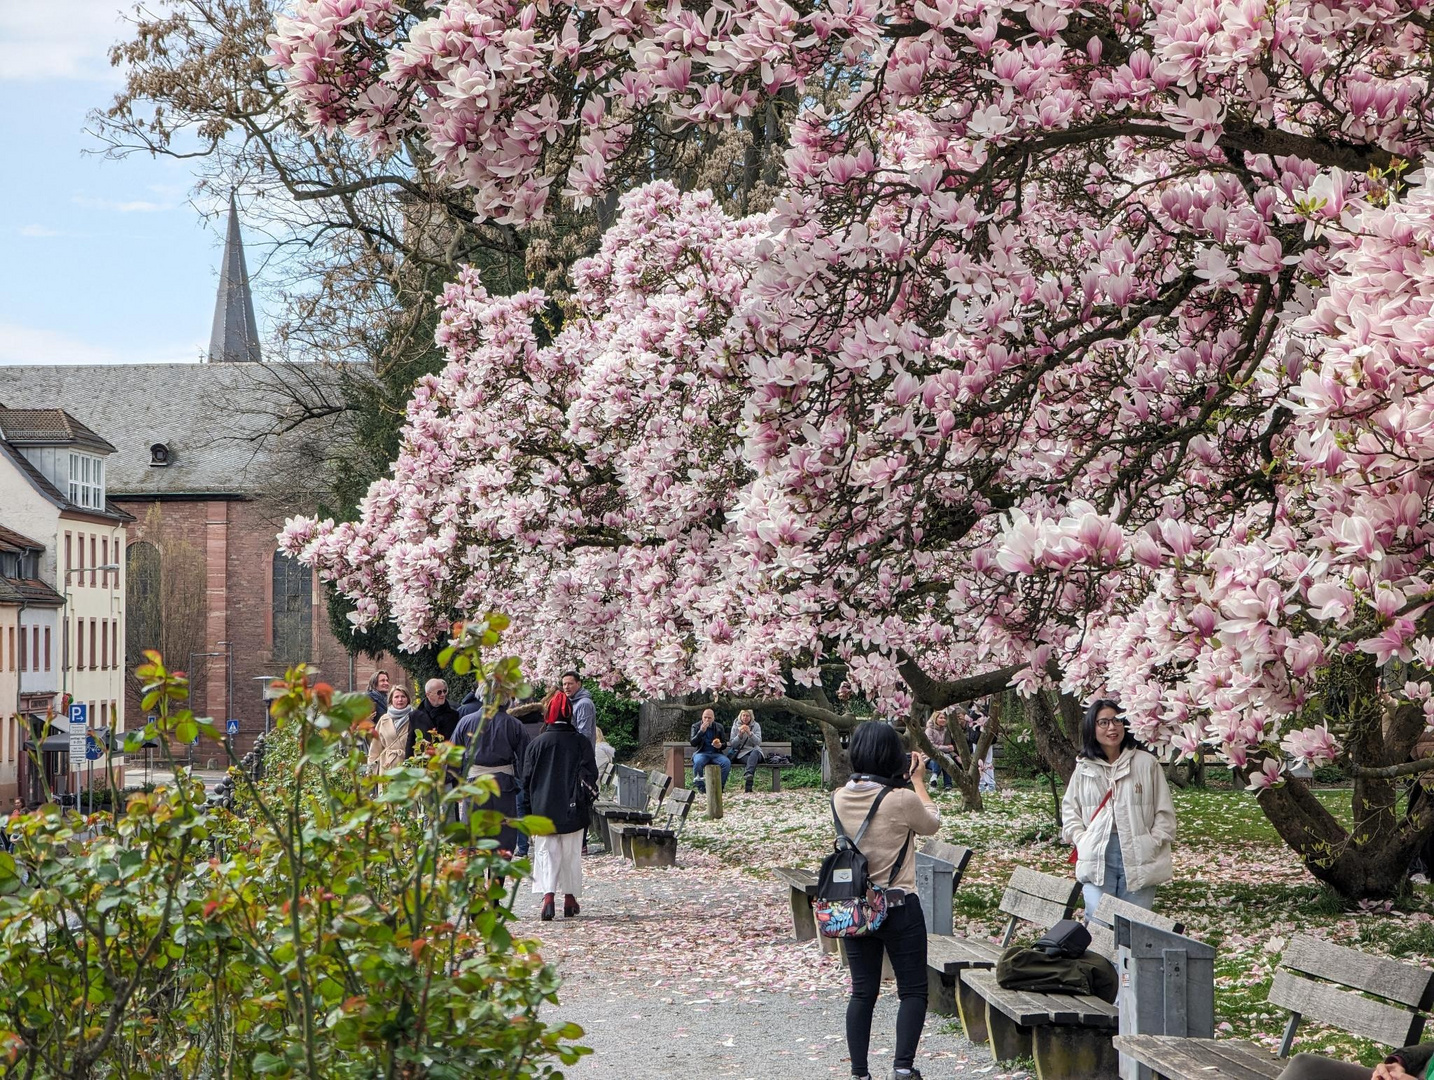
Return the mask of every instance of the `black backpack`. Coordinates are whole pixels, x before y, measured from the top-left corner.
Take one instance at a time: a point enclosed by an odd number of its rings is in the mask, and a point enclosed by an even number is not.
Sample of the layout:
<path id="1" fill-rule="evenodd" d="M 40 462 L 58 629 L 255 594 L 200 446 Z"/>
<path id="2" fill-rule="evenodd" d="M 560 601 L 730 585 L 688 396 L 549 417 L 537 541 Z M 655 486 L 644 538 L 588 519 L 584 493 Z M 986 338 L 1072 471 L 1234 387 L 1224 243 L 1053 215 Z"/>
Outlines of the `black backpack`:
<path id="1" fill-rule="evenodd" d="M 853 838 L 847 835 L 837 814 L 833 797 L 832 810 L 837 836 L 833 851 L 822 864 L 812 905 L 819 930 L 825 937 L 847 937 L 864 936 L 873 932 L 884 922 L 889 909 L 887 894 L 903 862 L 911 840 L 909 831 L 890 873 L 886 886 L 875 885 L 869 880 L 867 859 L 859 847 L 890 787 L 883 785 Z"/>

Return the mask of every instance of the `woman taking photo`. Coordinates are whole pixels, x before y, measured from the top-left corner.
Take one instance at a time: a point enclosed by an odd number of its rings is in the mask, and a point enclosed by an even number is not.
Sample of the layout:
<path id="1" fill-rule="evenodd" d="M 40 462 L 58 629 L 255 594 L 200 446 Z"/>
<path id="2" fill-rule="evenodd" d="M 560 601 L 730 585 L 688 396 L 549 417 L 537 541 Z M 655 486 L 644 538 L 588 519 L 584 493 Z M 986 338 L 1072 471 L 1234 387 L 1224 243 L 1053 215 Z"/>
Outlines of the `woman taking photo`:
<path id="1" fill-rule="evenodd" d="M 1161 765 L 1153 755 L 1137 748 L 1115 701 L 1098 698 L 1088 709 L 1082 728 L 1082 748 L 1063 800 L 1064 839 L 1073 844 L 1076 852 L 1076 880 L 1083 885 L 1087 918 L 1092 919 L 1102 896 L 1107 894 L 1149 910 L 1152 906 L 1156 887 L 1172 879 L 1171 845 L 1176 829 L 1174 809 Z"/>
<path id="2" fill-rule="evenodd" d="M 389 691 L 387 711 L 378 717 L 368 749 L 368 765 L 377 772 L 384 772 L 402 765 L 409 755 L 412 741 L 410 720 L 412 713 L 411 695 L 403 684 L 397 684 Z"/>
<path id="3" fill-rule="evenodd" d="M 549 922 L 555 917 L 555 896 L 561 892 L 564 897 L 564 917 L 570 918 L 578 915 L 582 880 L 581 850 L 593 797 L 597 789 L 597 769 L 593 742 L 574 728 L 572 708 L 567 696 L 560 690 L 550 696 L 545 711 L 546 729 L 531 742 L 522 760 L 521 778 L 528 795 L 529 813 L 551 819 L 555 833 L 531 837 L 533 892 L 543 895 L 541 919 Z"/>
<path id="4" fill-rule="evenodd" d="M 912 835 L 928 836 L 936 833 L 941 818 L 926 789 L 926 757 L 905 750 L 895 729 L 886 723 L 870 721 L 859 724 L 850 737 L 849 752 L 852 777 L 833 797 L 833 811 L 847 837 L 855 837 L 879 794 L 886 793 L 860 844 L 870 882 L 906 891 L 873 934 L 844 939 L 852 980 L 852 992 L 846 1014 L 846 1032 L 853 1077 L 869 1080 L 868 1057 L 871 1025 L 881 982 L 883 953 L 888 958 L 896 979 L 899 1002 L 894 1056 L 895 1078 L 922 1080 L 913 1063 L 927 1011 L 927 937 L 922 909 L 915 891 L 915 853 Z"/>

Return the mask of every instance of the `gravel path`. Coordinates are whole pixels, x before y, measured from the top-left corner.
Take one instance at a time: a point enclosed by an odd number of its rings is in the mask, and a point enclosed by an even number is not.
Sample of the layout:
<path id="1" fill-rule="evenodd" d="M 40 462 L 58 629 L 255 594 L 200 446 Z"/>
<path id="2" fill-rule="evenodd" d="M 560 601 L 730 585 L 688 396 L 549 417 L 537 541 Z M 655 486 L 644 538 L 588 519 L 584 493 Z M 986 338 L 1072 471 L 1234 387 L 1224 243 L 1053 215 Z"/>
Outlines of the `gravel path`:
<path id="1" fill-rule="evenodd" d="M 677 869 L 635 871 L 615 857 L 586 858 L 582 915 L 544 925 L 537 918 L 538 899 L 525 890 L 518 898 L 519 933 L 538 937 L 564 976 L 561 1005 L 551 1010 L 552 1019 L 576 1022 L 587 1031 L 583 1043 L 596 1051 L 565 1073 L 574 1078 L 747 1077 L 756 1080 L 850 1075 L 843 1025 L 847 986 L 845 971 L 812 942 L 799 945 L 792 941 L 785 887 L 765 872 L 727 867 L 706 853 L 687 847 Z M 1028 1073 L 995 1067 L 985 1049 L 970 1046 L 953 1020 L 932 1014 L 928 1019 L 917 1063 L 927 1078 L 976 1076 L 1028 1080 Z M 886 984 L 874 1023 L 871 1062 L 874 1076 L 889 1076 L 896 1004 L 894 984 Z"/>

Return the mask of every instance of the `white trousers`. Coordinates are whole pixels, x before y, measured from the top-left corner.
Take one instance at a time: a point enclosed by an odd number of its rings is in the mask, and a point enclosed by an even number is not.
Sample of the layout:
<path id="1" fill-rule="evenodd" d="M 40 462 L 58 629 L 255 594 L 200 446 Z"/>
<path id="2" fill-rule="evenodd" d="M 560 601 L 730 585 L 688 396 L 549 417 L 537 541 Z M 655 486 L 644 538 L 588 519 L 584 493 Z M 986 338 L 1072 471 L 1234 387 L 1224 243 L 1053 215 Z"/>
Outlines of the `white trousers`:
<path id="1" fill-rule="evenodd" d="M 533 892 L 540 895 L 550 893 L 580 896 L 582 883 L 582 861 L 581 849 L 584 832 L 580 830 L 564 834 L 532 836 Z"/>

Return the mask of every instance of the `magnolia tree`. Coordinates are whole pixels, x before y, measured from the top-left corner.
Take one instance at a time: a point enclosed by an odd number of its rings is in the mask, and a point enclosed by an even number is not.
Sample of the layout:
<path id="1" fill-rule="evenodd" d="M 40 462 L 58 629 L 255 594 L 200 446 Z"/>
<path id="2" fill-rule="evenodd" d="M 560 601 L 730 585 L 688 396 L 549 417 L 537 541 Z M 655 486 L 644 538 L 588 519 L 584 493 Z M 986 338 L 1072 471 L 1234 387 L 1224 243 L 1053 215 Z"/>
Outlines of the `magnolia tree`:
<path id="1" fill-rule="evenodd" d="M 1434 828 L 1434 808 L 1397 820 L 1394 783 L 1424 722 L 1425 507 L 1421 271 L 1427 196 L 1403 174 L 1428 144 L 1428 19 L 1419 5 L 1009 2 L 666 5 L 446 3 L 407 31 L 382 0 L 302 3 L 271 40 L 292 101 L 315 127 L 346 130 L 383 156 L 416 139 L 481 213 L 516 224 L 600 195 L 667 131 L 734 124 L 773 101 L 844 89 L 839 107 L 808 106 L 793 127 L 784 190 L 770 215 L 734 221 L 706 200 L 661 185 L 634 194 L 583 279 L 562 330 L 549 341 L 540 294 L 493 300 L 471 276 L 448 293 L 441 337 L 451 363 L 414 398 L 401 459 L 352 525 L 295 521 L 285 541 L 360 603 L 360 619 L 395 618 L 411 644 L 435 640 L 449 617 L 478 606 L 514 610 L 541 664 L 579 651 L 594 668 L 652 691 L 706 687 L 762 696 L 817 682 L 828 662 L 888 710 L 934 708 L 1014 682 L 1028 696 L 1042 749 L 1068 772 L 1077 701 L 1097 689 L 1121 695 L 1141 735 L 1173 755 L 1206 748 L 1244 771 L 1276 826 L 1315 873 L 1351 896 L 1389 893 L 1411 849 Z M 1346 832 L 1284 767 L 1287 756 L 1346 761 L 1358 775 L 1355 830 Z"/>

